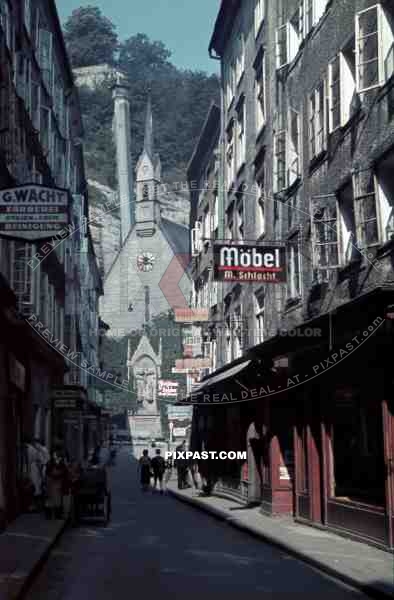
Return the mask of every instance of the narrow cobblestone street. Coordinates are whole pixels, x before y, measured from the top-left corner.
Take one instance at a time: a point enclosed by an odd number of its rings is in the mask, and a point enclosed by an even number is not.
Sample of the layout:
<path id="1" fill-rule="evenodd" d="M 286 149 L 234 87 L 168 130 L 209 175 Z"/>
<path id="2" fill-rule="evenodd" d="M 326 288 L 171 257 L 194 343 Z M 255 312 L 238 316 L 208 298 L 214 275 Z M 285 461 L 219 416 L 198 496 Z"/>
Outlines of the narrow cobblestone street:
<path id="1" fill-rule="evenodd" d="M 113 499 L 113 521 L 106 527 L 86 525 L 66 531 L 27 594 L 28 600 L 81 600 L 88 597 L 97 600 L 126 597 L 163 598 L 261 598 L 263 594 L 276 594 L 302 593 L 322 597 L 348 598 L 365 596 L 332 580 L 293 558 L 265 544 L 165 495 L 140 492 L 137 482 L 136 467 L 129 450 L 123 449 L 119 454 L 116 466 L 111 469 L 111 480 Z"/>

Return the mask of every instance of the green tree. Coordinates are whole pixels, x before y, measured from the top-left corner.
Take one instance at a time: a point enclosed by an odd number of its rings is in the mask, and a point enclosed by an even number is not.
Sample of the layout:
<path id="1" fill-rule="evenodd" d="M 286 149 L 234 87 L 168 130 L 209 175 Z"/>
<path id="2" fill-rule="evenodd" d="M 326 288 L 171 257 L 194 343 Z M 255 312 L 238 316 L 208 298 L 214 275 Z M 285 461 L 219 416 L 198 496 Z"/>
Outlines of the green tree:
<path id="1" fill-rule="evenodd" d="M 69 55 L 73 68 L 95 65 L 105 63 L 114 64 L 118 47 L 118 39 L 114 25 L 109 19 L 102 15 L 101 11 L 98 7 L 90 6 L 75 9 L 64 25 L 64 35 Z"/>

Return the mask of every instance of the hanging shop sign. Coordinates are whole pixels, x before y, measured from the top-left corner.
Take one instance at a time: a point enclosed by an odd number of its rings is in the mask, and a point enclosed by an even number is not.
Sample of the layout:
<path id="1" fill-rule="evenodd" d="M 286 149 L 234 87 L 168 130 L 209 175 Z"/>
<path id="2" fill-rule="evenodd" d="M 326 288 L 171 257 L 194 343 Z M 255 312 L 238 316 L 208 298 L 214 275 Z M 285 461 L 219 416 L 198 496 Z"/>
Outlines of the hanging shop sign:
<path id="1" fill-rule="evenodd" d="M 185 437 L 187 434 L 187 428 L 185 427 L 174 427 L 172 431 L 173 437 Z"/>
<path id="2" fill-rule="evenodd" d="M 209 308 L 188 308 L 176 308 L 174 312 L 174 318 L 175 322 L 180 323 L 184 323 L 207 322 L 209 319 Z"/>
<path id="3" fill-rule="evenodd" d="M 86 398 L 86 393 L 81 389 L 77 387 L 64 385 L 65 386 L 58 386 L 52 389 L 52 395 L 54 407 L 56 409 L 64 409 L 75 410 L 82 409 L 84 401 Z"/>
<path id="4" fill-rule="evenodd" d="M 173 368 L 171 372 L 176 373 L 188 372 L 191 370 L 206 369 L 211 367 L 211 358 L 207 357 L 203 358 L 192 358 L 176 359 L 175 366 L 176 372 Z"/>
<path id="5" fill-rule="evenodd" d="M 234 245 L 214 244 L 214 281 L 223 281 L 245 283 L 255 282 L 268 283 L 286 283 L 286 250 L 284 246 L 266 246 Z"/>
<path id="6" fill-rule="evenodd" d="M 158 396 L 165 397 L 177 397 L 179 383 L 175 381 L 163 380 L 159 380 L 158 385 Z"/>
<path id="7" fill-rule="evenodd" d="M 59 233 L 70 221 L 70 213 L 69 208 L 70 196 L 67 190 L 59 188 L 48 187 L 35 183 L 32 183 L 0 190 L 0 235 L 8 237 L 19 238 L 31 241 L 48 238 Z"/>

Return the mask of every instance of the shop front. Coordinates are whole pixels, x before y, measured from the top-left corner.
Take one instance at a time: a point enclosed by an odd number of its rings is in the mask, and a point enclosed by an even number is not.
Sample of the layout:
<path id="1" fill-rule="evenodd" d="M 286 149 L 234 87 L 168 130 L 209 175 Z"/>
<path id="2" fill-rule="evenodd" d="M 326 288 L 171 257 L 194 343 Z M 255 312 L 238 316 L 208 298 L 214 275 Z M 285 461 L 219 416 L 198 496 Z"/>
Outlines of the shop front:
<path id="1" fill-rule="evenodd" d="M 297 520 L 324 527 L 347 536 L 386 548 L 393 548 L 393 505 L 394 413 L 393 409 L 394 377 L 391 373 L 392 333 L 388 328 L 387 320 L 375 318 L 377 313 L 384 315 L 384 303 L 375 302 L 371 311 L 359 309 L 354 323 L 346 310 L 340 311 L 333 322 L 334 327 L 331 348 L 323 343 L 319 351 L 298 353 L 292 360 L 292 371 L 300 373 L 317 372 L 314 380 L 302 386 L 296 398 L 296 418 L 294 426 L 295 475 L 295 515 Z M 328 368 L 331 359 L 338 356 L 344 359 Z M 369 323 L 372 317 L 376 321 L 373 329 Z M 326 367 L 319 372 L 318 365 Z M 366 342 L 358 344 L 364 337 Z"/>

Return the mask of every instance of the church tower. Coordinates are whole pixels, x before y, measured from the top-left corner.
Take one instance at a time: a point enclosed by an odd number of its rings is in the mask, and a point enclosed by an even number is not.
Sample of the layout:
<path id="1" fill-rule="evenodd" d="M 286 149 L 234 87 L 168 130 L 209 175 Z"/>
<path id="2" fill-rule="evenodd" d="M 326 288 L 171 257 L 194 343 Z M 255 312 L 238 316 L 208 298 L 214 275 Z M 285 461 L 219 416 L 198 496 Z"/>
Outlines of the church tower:
<path id="1" fill-rule="evenodd" d="M 122 247 L 134 223 L 133 180 L 133 176 L 131 164 L 130 120 L 129 87 L 125 79 L 118 77 L 116 82 L 112 89 L 114 104 L 114 113 L 113 128 L 116 148 L 118 187 L 120 209 L 121 227 L 121 245 Z"/>
<path id="2" fill-rule="evenodd" d="M 148 237 L 153 236 L 161 221 L 160 206 L 158 195 L 159 186 L 161 181 L 161 165 L 159 155 L 155 153 L 154 149 L 152 105 L 150 92 L 149 92 L 147 105 L 144 144 L 142 153 L 138 161 L 136 169 L 136 196 L 135 219 L 137 235 L 141 237 Z"/>

